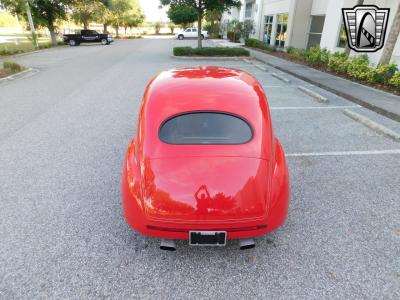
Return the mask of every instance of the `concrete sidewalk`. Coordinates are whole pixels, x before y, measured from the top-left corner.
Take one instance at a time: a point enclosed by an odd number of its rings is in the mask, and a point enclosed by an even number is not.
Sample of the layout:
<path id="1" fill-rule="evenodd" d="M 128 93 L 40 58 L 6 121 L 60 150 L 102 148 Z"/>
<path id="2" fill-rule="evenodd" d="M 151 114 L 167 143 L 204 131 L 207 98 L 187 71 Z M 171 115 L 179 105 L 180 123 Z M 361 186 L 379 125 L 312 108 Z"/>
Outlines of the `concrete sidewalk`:
<path id="1" fill-rule="evenodd" d="M 356 83 L 306 66 L 298 64 L 258 51 L 249 49 L 253 58 L 258 60 L 273 67 L 333 93 L 365 107 L 394 120 L 400 122 L 400 97 L 389 93 Z"/>

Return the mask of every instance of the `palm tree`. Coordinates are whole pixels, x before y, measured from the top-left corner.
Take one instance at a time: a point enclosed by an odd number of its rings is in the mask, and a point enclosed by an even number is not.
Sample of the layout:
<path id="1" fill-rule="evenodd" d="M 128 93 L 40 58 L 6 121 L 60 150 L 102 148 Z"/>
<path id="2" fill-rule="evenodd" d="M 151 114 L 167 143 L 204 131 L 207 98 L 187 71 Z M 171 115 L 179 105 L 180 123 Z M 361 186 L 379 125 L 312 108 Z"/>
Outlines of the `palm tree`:
<path id="1" fill-rule="evenodd" d="M 388 39 L 381 58 L 379 64 L 387 64 L 389 63 L 393 53 L 394 48 L 396 44 L 400 31 L 400 3 L 399 3 L 396 14 L 393 21 L 391 29 L 389 33 Z"/>

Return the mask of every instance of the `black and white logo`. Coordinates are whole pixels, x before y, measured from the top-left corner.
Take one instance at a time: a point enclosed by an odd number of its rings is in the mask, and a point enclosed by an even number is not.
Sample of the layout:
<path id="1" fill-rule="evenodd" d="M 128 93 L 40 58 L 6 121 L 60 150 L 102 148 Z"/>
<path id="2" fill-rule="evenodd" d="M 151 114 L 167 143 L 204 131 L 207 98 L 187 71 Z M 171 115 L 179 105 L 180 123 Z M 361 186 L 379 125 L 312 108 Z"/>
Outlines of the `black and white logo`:
<path id="1" fill-rule="evenodd" d="M 384 46 L 386 31 L 390 9 L 381 9 L 373 5 L 362 5 L 360 6 L 356 6 L 351 9 L 343 8 L 342 10 L 344 23 L 346 30 L 349 47 L 353 50 L 359 52 L 374 52 L 379 50 Z"/>

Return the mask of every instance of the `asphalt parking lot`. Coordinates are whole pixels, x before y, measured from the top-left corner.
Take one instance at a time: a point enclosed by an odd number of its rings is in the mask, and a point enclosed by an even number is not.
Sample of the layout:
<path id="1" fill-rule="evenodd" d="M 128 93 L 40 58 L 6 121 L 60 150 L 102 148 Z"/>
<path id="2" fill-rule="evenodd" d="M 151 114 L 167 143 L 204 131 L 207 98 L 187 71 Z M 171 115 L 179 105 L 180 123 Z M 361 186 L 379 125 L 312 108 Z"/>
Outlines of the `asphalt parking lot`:
<path id="1" fill-rule="evenodd" d="M 110 46 L 97 45 L 55 49 L 18 57 L 17 61 L 37 71 L 0 85 L 0 299 L 23 298 L 85 298 L 240 299 L 244 298 L 275 299 L 400 299 L 400 142 L 374 131 L 344 114 L 343 109 L 350 109 L 400 134 L 400 124 L 258 62 L 234 61 L 181 60 L 171 57 L 171 47 L 176 44 L 195 45 L 196 41 L 180 41 L 165 39 L 143 39 L 117 42 Z M 240 251 L 234 242 L 224 248 L 192 248 L 180 241 L 176 252 L 161 252 L 158 240 L 144 237 L 132 231 L 125 223 L 121 210 L 120 179 L 125 150 L 136 129 L 137 114 L 145 86 L 156 73 L 169 68 L 193 65 L 217 65 L 243 69 L 258 78 L 267 93 L 272 115 L 274 129 L 286 152 L 291 179 L 291 204 L 287 224 L 274 233 L 257 239 L 256 249 Z M 303 86 L 328 98 L 329 103 L 320 103 L 299 90 L 297 86 Z M 273 72 L 291 81 L 286 82 L 274 77 Z"/>

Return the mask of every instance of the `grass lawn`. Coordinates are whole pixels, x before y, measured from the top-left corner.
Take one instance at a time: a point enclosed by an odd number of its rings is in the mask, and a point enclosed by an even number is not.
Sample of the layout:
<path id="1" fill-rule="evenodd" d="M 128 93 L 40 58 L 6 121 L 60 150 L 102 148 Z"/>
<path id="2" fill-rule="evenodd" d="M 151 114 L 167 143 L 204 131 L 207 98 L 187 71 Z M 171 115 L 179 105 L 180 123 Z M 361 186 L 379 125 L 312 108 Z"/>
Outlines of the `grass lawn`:
<path id="1" fill-rule="evenodd" d="M 13 55 L 37 50 L 33 45 L 31 40 L 25 39 L 26 40 L 21 40 L 20 39 L 19 44 L 11 43 L 1 43 L 0 46 L 0 56 Z M 50 39 L 46 38 L 39 38 L 39 49 L 43 49 L 52 47 Z M 60 45 L 63 42 L 59 42 Z"/>

